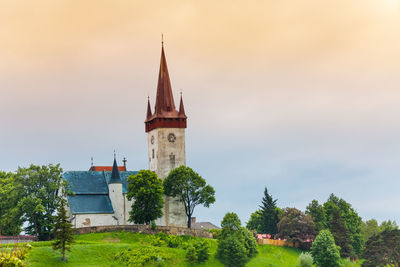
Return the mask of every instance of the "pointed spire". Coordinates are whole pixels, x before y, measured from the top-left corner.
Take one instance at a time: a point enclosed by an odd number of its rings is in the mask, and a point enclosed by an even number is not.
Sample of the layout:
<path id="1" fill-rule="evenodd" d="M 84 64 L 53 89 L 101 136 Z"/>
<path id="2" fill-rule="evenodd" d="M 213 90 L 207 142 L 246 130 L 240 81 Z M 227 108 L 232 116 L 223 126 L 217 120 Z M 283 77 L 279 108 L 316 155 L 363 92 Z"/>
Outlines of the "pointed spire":
<path id="1" fill-rule="evenodd" d="M 120 177 L 120 175 L 117 164 L 116 160 L 116 156 L 114 151 L 114 161 L 112 171 L 111 178 L 109 182 L 109 184 L 114 183 L 122 183 L 122 181 Z"/>
<path id="2" fill-rule="evenodd" d="M 180 95 L 181 95 L 180 99 L 179 114 L 181 117 L 183 114 L 183 117 L 186 117 L 184 107 L 182 93 L 181 91 Z"/>
<path id="3" fill-rule="evenodd" d="M 147 113 L 146 120 L 151 119 L 149 118 L 153 115 L 152 114 L 150 103 L 149 97 L 148 96 L 148 100 Z"/>
<path id="4" fill-rule="evenodd" d="M 162 50 L 160 64 L 158 84 L 157 88 L 157 92 L 155 108 L 155 114 L 160 114 L 163 112 L 170 112 L 176 110 L 173 97 L 167 65 L 163 45 L 162 46 Z"/>

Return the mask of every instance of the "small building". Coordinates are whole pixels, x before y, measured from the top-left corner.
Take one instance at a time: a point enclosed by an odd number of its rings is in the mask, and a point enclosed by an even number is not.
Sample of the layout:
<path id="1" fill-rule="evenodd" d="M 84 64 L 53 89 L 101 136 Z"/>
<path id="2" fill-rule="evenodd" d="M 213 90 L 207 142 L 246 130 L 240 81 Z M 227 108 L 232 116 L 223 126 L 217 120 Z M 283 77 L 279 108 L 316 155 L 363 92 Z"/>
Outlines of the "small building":
<path id="1" fill-rule="evenodd" d="M 75 228 L 94 226 L 113 225 L 122 225 L 131 224 L 128 222 L 129 216 L 129 211 L 132 204 L 126 197 L 127 191 L 127 179 L 130 175 L 134 175 L 138 173 L 137 171 L 126 171 L 126 167 L 118 168 L 115 158 L 113 166 L 92 166 L 89 171 L 69 171 L 64 173 L 63 179 L 67 181 L 69 185 L 69 189 L 73 194 L 68 196 L 69 208 L 69 213 L 72 218 L 72 222 Z"/>

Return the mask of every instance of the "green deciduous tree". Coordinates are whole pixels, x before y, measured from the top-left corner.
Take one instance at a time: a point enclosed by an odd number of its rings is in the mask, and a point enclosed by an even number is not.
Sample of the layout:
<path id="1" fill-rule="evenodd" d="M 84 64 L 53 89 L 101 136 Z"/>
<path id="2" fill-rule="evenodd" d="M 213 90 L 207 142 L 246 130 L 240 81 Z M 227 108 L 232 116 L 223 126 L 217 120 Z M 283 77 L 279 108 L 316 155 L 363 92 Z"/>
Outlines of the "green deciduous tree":
<path id="1" fill-rule="evenodd" d="M 314 223 L 311 216 L 305 214 L 301 211 L 295 208 L 286 208 L 283 213 L 281 219 L 277 225 L 278 229 L 278 234 L 281 238 L 285 238 L 291 241 L 298 242 L 310 242 L 310 240 L 314 240 L 316 234 L 315 229 Z"/>
<path id="2" fill-rule="evenodd" d="M 272 235 L 277 233 L 277 223 L 279 222 L 279 218 L 278 216 L 279 212 L 276 205 L 277 199 L 274 200 L 270 194 L 268 192 L 267 187 L 265 187 L 264 194 L 264 196 L 262 200 L 262 205 L 259 206 L 261 210 L 262 220 L 261 231 L 264 233 L 270 234 Z"/>
<path id="3" fill-rule="evenodd" d="M 32 165 L 27 168 L 18 168 L 15 177 L 16 181 L 23 186 L 24 196 L 19 203 L 19 207 L 23 214 L 23 218 L 29 225 L 25 228 L 25 232 L 36 236 L 41 240 L 49 240 L 52 236 L 54 224 L 54 214 L 56 211 L 58 206 L 57 193 L 60 187 L 65 184 L 62 180 L 62 170 L 59 164 L 56 165 L 51 164 L 42 166 Z"/>
<path id="4" fill-rule="evenodd" d="M 398 226 L 395 221 L 387 220 L 388 221 L 383 221 L 380 225 L 379 227 L 380 231 L 390 230 L 394 230 L 398 229 Z"/>
<path id="5" fill-rule="evenodd" d="M 350 243 L 352 250 L 355 255 L 360 256 L 364 241 L 361 232 L 362 223 L 362 219 L 349 203 L 342 199 L 337 197 L 333 194 L 331 194 L 328 199 L 323 205 L 319 205 L 317 201 L 313 200 L 307 207 L 306 213 L 311 215 L 315 221 L 318 230 L 325 229 L 332 229 L 333 213 L 335 210 L 339 210 L 340 216 L 344 219 L 345 225 L 348 230 L 350 238 Z"/>
<path id="6" fill-rule="evenodd" d="M 22 212 L 18 205 L 19 201 L 23 198 L 24 192 L 22 184 L 15 179 L 15 175 L 12 173 L 0 172 L 0 235 L 19 235 L 22 230 L 23 221 L 22 216 Z"/>
<path id="7" fill-rule="evenodd" d="M 74 242 L 73 231 L 72 227 L 73 227 L 69 217 L 67 215 L 66 207 L 68 203 L 65 198 L 66 194 L 59 197 L 59 199 L 57 212 L 57 216 L 55 218 L 55 224 L 53 232 L 54 236 L 54 240 L 52 244 L 54 250 L 60 250 L 63 256 L 62 260 L 66 262 L 66 251 L 70 251 L 72 243 Z"/>
<path id="8" fill-rule="evenodd" d="M 317 233 L 318 232 L 322 230 L 327 228 L 325 214 L 323 206 L 319 204 L 317 200 L 312 200 L 312 201 L 307 207 L 305 213 L 311 215 L 313 219 Z"/>
<path id="9" fill-rule="evenodd" d="M 150 223 L 163 215 L 162 209 L 164 204 L 163 193 L 164 193 L 162 180 L 157 177 L 156 173 L 149 170 L 141 170 L 138 174 L 129 176 L 128 179 L 128 189 L 127 198 L 130 200 L 134 199 L 130 213 L 129 221 L 133 222 L 137 224 L 145 224 L 149 225 Z"/>
<path id="10" fill-rule="evenodd" d="M 252 213 L 250 216 L 250 218 L 246 225 L 246 228 L 250 230 L 254 230 L 258 233 L 262 233 L 262 214 L 260 210 L 256 210 L 258 211 Z"/>
<path id="11" fill-rule="evenodd" d="M 333 237 L 329 230 L 322 230 L 317 236 L 311 247 L 311 253 L 313 257 L 315 265 L 319 267 L 340 267 L 340 258 L 339 247 L 335 245 L 335 242 Z"/>
<path id="12" fill-rule="evenodd" d="M 363 267 L 388 266 L 399 266 L 400 260 L 400 230 L 394 229 L 386 229 L 368 239 L 364 250 L 362 256 L 364 260 L 362 264 Z"/>
<path id="13" fill-rule="evenodd" d="M 365 243 L 368 239 L 374 235 L 379 233 L 380 231 L 380 229 L 378 223 L 376 219 L 371 219 L 362 223 L 361 230 L 362 237 Z"/>
<path id="14" fill-rule="evenodd" d="M 202 205 L 205 207 L 209 207 L 209 205 L 215 202 L 215 190 L 209 185 L 207 185 L 205 180 L 198 174 L 189 167 L 181 166 L 171 171 L 164 181 L 164 190 L 166 195 L 172 197 L 176 197 L 184 204 L 185 210 L 187 217 L 187 224 L 188 228 L 191 228 L 191 218 L 195 208 L 198 205 Z"/>

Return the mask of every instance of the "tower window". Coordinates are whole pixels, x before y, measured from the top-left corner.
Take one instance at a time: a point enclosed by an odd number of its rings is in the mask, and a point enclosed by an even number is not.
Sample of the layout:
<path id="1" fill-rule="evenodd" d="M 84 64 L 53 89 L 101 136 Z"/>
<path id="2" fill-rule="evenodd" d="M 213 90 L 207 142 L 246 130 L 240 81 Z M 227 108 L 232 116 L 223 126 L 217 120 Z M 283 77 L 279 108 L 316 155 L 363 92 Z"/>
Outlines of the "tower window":
<path id="1" fill-rule="evenodd" d="M 153 160 L 155 156 L 155 152 L 153 148 L 152 150 L 152 156 Z"/>

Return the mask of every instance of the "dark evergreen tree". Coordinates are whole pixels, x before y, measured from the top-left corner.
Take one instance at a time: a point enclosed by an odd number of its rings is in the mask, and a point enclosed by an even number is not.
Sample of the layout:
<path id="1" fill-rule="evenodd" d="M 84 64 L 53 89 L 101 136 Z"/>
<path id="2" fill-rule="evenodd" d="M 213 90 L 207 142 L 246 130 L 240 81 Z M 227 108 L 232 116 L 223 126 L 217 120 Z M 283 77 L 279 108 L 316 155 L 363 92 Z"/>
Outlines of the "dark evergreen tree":
<path id="1" fill-rule="evenodd" d="M 262 200 L 262 205 L 259 206 L 261 210 L 262 221 L 261 230 L 264 234 L 265 233 L 273 235 L 277 233 L 277 224 L 279 221 L 278 214 L 278 210 L 276 205 L 277 199 L 274 200 L 270 194 L 268 194 L 267 186 L 266 188 L 265 186 L 264 195 L 264 196 Z"/>
<path id="2" fill-rule="evenodd" d="M 59 204 L 57 212 L 57 216 L 55 218 L 54 235 L 53 250 L 60 250 L 63 256 L 62 260 L 66 262 L 66 255 L 65 253 L 67 250 L 70 251 L 71 245 L 74 241 L 72 225 L 70 219 L 67 215 L 66 208 L 67 202 L 64 197 L 60 197 Z"/>
<path id="3" fill-rule="evenodd" d="M 364 250 L 362 256 L 364 260 L 362 264 L 363 267 L 388 266 L 399 266 L 400 260 L 400 230 L 394 229 L 388 229 L 375 235 L 368 239 Z"/>
<path id="4" fill-rule="evenodd" d="M 351 256 L 352 254 L 351 240 L 349 231 L 345 225 L 345 221 L 340 212 L 337 208 L 332 211 L 332 219 L 330 224 L 331 226 L 331 232 L 335 240 L 336 245 L 340 247 L 340 254 L 342 258 L 346 258 Z"/>

